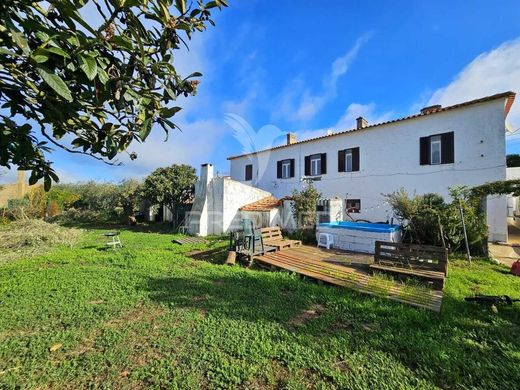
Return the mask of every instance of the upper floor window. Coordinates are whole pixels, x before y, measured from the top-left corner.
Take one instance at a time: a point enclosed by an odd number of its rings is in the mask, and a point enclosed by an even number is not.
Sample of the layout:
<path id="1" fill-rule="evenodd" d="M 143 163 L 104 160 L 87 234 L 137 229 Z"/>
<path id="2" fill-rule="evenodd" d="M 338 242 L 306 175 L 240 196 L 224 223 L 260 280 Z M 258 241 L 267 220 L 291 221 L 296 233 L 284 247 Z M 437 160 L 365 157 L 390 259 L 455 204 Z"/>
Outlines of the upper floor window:
<path id="1" fill-rule="evenodd" d="M 316 176 L 326 174 L 326 152 L 321 154 L 316 154 L 305 157 L 305 176 Z"/>
<path id="2" fill-rule="evenodd" d="M 253 172 L 253 165 L 251 164 L 249 164 L 245 166 L 245 181 L 250 181 L 252 180 Z"/>
<path id="3" fill-rule="evenodd" d="M 350 172 L 359 171 L 359 147 L 355 147 L 357 148 L 352 148 L 338 151 L 338 172 Z"/>
<path id="4" fill-rule="evenodd" d="M 287 160 L 282 160 L 277 162 L 277 178 L 284 179 L 290 178 L 295 176 L 294 168 L 295 164 L 295 160 L 293 159 L 285 159 Z"/>
<path id="5" fill-rule="evenodd" d="M 454 162 L 454 132 L 449 132 L 420 138 L 420 165 L 429 165 L 448 164 Z"/>
<path id="6" fill-rule="evenodd" d="M 440 136 L 434 136 L 430 138 L 430 164 L 434 165 L 441 164 L 441 149 L 442 145 L 441 138 Z"/>
<path id="7" fill-rule="evenodd" d="M 314 155 L 313 157 L 312 155 L 310 160 L 311 166 L 310 176 L 320 175 L 321 173 L 321 156 L 319 155 Z"/>

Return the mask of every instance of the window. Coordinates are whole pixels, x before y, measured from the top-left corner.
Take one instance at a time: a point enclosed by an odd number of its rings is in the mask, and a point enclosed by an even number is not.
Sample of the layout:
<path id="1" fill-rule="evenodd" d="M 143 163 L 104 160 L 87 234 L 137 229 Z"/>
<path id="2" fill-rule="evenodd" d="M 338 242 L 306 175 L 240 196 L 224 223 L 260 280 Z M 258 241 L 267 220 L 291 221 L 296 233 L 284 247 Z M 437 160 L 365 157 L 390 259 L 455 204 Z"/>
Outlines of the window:
<path id="1" fill-rule="evenodd" d="M 434 136 L 430 138 L 430 164 L 433 165 L 441 164 L 441 137 L 439 136 Z"/>
<path id="2" fill-rule="evenodd" d="M 291 164 L 289 160 L 286 160 L 282 162 L 282 178 L 284 178 L 285 179 L 290 177 L 290 170 Z"/>
<path id="3" fill-rule="evenodd" d="M 345 152 L 345 158 L 346 172 L 352 172 L 352 166 L 353 158 L 352 151 L 353 150 L 349 149 Z"/>
<path id="4" fill-rule="evenodd" d="M 305 156 L 305 176 L 317 176 L 321 175 L 326 174 L 327 163 L 326 152 L 321 154 L 317 154 Z"/>
<path id="5" fill-rule="evenodd" d="M 448 164 L 454 162 L 454 132 L 449 132 L 420 138 L 420 165 L 431 165 Z"/>
<path id="6" fill-rule="evenodd" d="M 245 181 L 251 181 L 252 179 L 253 168 L 252 164 L 249 164 L 245 166 Z"/>
<path id="7" fill-rule="evenodd" d="M 352 172 L 359 171 L 360 160 L 359 155 L 359 146 L 354 148 L 346 149 L 338 151 L 338 172 Z"/>
<path id="8" fill-rule="evenodd" d="M 295 164 L 295 160 L 293 159 L 285 159 L 287 160 L 282 160 L 277 162 L 277 178 L 281 179 L 285 179 L 294 177 L 295 175 L 294 168 Z"/>
<path id="9" fill-rule="evenodd" d="M 346 202 L 346 209 L 347 213 L 360 213 L 361 209 L 361 204 L 360 199 L 347 199 Z"/>
<path id="10" fill-rule="evenodd" d="M 321 173 L 321 156 L 319 155 L 313 155 L 315 156 L 311 156 L 310 162 L 311 164 L 310 175 L 313 176 L 320 175 Z"/>

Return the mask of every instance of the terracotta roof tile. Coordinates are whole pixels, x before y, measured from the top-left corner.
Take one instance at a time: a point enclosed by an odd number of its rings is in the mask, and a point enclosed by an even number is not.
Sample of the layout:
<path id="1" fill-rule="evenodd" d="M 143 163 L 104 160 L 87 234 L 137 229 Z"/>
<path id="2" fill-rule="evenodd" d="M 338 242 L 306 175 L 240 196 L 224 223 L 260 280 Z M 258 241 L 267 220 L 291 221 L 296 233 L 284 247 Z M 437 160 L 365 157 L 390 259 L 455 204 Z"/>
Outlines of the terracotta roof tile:
<path id="1" fill-rule="evenodd" d="M 269 211 L 273 209 L 278 207 L 280 205 L 280 201 L 272 196 L 268 196 L 259 200 L 241 207 L 239 211 Z"/>
<path id="2" fill-rule="evenodd" d="M 467 106 L 503 98 L 507 98 L 504 109 L 504 115 L 507 116 L 514 101 L 516 94 L 511 91 L 506 92 L 484 97 L 445 107 L 425 112 L 391 120 L 375 124 L 369 125 L 359 129 L 353 129 L 341 131 L 293 143 L 289 145 L 285 144 L 266 149 L 240 155 L 231 156 L 226 159 L 230 160 L 250 155 L 254 155 L 259 153 L 297 145 L 343 134 L 356 131 L 360 131 L 384 125 L 422 117 L 439 113 Z"/>

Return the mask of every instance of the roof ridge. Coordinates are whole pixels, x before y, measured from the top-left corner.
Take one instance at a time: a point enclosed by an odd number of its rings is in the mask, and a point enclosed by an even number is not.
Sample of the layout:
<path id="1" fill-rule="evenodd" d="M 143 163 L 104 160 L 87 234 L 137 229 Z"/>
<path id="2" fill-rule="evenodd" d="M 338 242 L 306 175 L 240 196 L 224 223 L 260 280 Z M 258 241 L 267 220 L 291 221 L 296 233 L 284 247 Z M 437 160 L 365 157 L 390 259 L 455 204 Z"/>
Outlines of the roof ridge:
<path id="1" fill-rule="evenodd" d="M 230 160 L 282 148 L 296 145 L 321 139 L 357 131 L 368 129 L 375 127 L 417 118 L 435 114 L 471 105 L 503 98 L 507 98 L 506 104 L 504 108 L 505 117 L 507 116 L 515 99 L 516 93 L 512 91 L 508 91 L 499 93 L 463 102 L 448 106 L 432 111 L 414 114 L 390 120 L 369 125 L 360 129 L 354 128 L 346 130 L 342 130 L 331 134 L 326 134 L 289 144 L 280 145 L 256 151 L 228 157 L 227 160 Z"/>

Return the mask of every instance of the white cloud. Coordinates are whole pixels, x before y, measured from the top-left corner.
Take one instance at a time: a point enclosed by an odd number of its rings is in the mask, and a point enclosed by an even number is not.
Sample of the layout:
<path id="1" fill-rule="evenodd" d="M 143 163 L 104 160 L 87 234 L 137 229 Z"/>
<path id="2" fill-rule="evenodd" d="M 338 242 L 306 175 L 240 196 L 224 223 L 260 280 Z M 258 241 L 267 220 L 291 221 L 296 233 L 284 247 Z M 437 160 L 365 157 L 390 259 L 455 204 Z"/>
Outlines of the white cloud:
<path id="1" fill-rule="evenodd" d="M 434 92 L 427 104 L 436 104 L 449 105 L 493 94 L 510 90 L 516 92 L 520 92 L 520 39 L 516 39 L 502 44 L 498 47 L 488 52 L 482 53 L 477 57 L 461 71 L 449 85 Z M 512 108 L 508 117 L 508 121 L 512 123 L 514 128 L 520 127 L 520 102 L 517 102 Z"/>
<path id="2" fill-rule="evenodd" d="M 368 33 L 358 38 L 353 47 L 342 56 L 333 61 L 330 70 L 323 80 L 321 88 L 317 91 L 313 91 L 307 87 L 307 82 L 300 76 L 295 78 L 288 83 L 276 101 L 276 110 L 273 114 L 273 119 L 283 118 L 293 121 L 306 121 L 311 119 L 331 100 L 337 96 L 337 84 L 339 79 L 346 74 L 350 66 L 357 56 L 361 48 L 370 38 L 372 34 Z"/>
<path id="3" fill-rule="evenodd" d="M 336 123 L 332 127 L 310 130 L 298 131 L 297 134 L 300 140 L 303 140 L 317 137 L 325 135 L 330 131 L 337 132 L 348 130 L 356 128 L 356 119 L 361 116 L 365 118 L 370 124 L 374 124 L 384 122 L 390 120 L 394 115 L 393 111 L 389 111 L 381 113 L 377 111 L 377 107 L 374 102 L 366 104 L 356 103 L 351 103 Z"/>
<path id="4" fill-rule="evenodd" d="M 213 119 L 205 119 L 191 122 L 183 121 L 177 123 L 182 131 L 171 131 L 168 140 L 164 143 L 165 135 L 160 127 L 156 127 L 145 143 L 136 143 L 131 146 L 128 151 L 136 151 L 138 158 L 132 162 L 126 155 L 120 159 L 124 165 L 112 171 L 120 178 L 143 177 L 155 169 L 177 163 L 184 163 L 197 167 L 201 164 L 209 162 L 214 151 L 222 141 L 222 137 L 230 132 L 224 122 Z"/>

